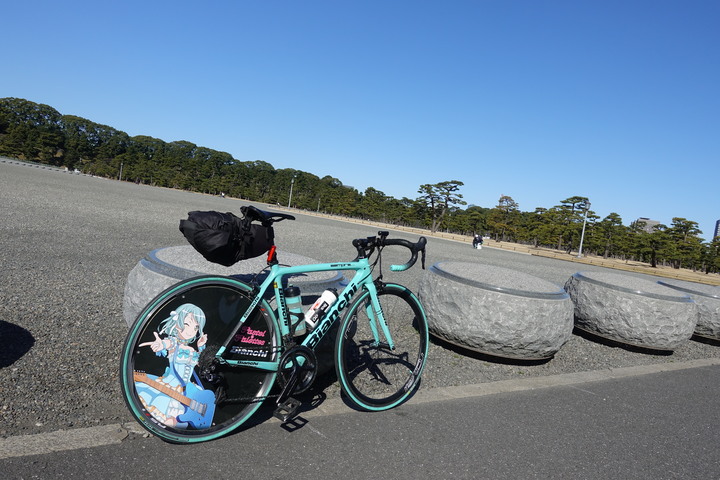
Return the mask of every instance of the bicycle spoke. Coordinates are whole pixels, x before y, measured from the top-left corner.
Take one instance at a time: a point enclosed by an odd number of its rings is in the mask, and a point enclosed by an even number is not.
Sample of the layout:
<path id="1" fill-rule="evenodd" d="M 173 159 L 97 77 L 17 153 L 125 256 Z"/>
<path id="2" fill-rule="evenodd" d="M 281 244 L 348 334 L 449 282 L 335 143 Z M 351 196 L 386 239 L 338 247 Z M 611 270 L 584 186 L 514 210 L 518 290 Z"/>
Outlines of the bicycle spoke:
<path id="1" fill-rule="evenodd" d="M 402 287 L 387 287 L 377 295 L 381 309 L 369 308 L 371 294 L 367 293 L 353 305 L 341 328 L 336 347 L 337 372 L 343 388 L 353 402 L 366 409 L 386 409 L 404 401 L 417 384 L 427 353 L 427 326 L 422 309 L 417 300 Z M 393 346 L 377 336 L 392 338 Z M 384 318 L 377 317 L 376 311 L 383 312 Z"/>

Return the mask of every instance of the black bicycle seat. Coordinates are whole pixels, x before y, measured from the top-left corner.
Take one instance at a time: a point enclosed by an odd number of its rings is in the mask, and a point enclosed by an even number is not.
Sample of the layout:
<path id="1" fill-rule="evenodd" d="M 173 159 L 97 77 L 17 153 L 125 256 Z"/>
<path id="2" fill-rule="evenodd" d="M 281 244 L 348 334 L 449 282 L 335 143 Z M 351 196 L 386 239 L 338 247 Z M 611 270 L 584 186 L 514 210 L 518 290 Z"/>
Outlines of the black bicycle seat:
<path id="1" fill-rule="evenodd" d="M 284 220 L 296 220 L 293 215 L 275 212 L 265 211 L 251 205 L 247 206 L 244 206 L 240 209 L 244 217 L 254 221 L 262 222 L 263 226 Z"/>

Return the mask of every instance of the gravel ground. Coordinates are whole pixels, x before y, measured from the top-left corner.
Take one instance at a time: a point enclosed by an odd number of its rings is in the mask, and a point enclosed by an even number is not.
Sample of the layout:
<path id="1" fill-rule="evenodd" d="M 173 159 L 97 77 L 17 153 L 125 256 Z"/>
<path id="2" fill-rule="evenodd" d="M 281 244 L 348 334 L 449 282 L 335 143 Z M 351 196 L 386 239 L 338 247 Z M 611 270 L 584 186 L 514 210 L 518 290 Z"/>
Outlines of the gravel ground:
<path id="1" fill-rule="evenodd" d="M 127 328 L 122 316 L 123 291 L 128 273 L 150 249 L 185 244 L 177 223 L 191 210 L 239 211 L 242 201 L 113 181 L 0 161 L 0 204 L 4 215 L 0 227 L 2 275 L 0 279 L 0 437 L 131 421 L 120 394 L 117 376 L 120 350 Z M 671 354 L 660 354 L 617 347 L 574 335 L 553 359 L 543 362 L 510 362 L 467 352 L 434 340 L 421 389 L 480 383 L 506 379 L 719 357 L 719 346 L 691 340 Z M 275 230 L 282 261 L 282 249 L 324 261 L 350 260 L 354 256 L 350 240 L 376 233 L 375 227 L 298 215 L 298 221 L 281 223 Z M 524 271 L 561 285 L 578 269 L 578 264 L 485 248 L 479 252 L 464 244 L 438 239 L 429 239 L 427 266 L 442 260 L 475 261 Z M 417 266 L 409 272 L 385 275 L 416 290 L 423 271 Z M 328 376 L 320 386 L 326 396 L 338 395 L 338 389 Z M 395 232 L 391 234 L 415 240 L 418 236 Z M 386 262 L 401 263 L 406 259 L 389 257 Z M 586 271 L 600 268 L 583 266 Z"/>

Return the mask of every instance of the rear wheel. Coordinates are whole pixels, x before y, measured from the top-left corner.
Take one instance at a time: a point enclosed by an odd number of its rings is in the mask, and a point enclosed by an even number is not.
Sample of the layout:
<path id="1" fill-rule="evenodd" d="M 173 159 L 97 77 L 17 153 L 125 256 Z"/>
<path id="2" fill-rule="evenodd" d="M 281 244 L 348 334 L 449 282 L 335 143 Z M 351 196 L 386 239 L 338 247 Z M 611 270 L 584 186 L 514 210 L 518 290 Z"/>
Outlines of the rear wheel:
<path id="1" fill-rule="evenodd" d="M 428 324 L 422 305 L 411 291 L 401 285 L 387 284 L 378 290 L 378 300 L 395 348 L 391 350 L 379 324 L 376 309 L 372 303 L 372 296 L 366 291 L 360 294 L 349 307 L 340 325 L 337 337 L 335 354 L 337 374 L 344 392 L 354 404 L 365 410 L 386 410 L 403 402 L 413 393 L 419 382 L 426 361 L 428 349 Z"/>
<path id="2" fill-rule="evenodd" d="M 175 443 L 201 442 L 219 437 L 238 427 L 256 411 L 275 383 L 276 372 L 251 367 L 229 366 L 215 357 L 219 349 L 233 335 L 222 356 L 233 360 L 259 362 L 276 362 L 279 357 L 280 340 L 272 312 L 266 302 L 262 302 L 244 325 L 236 332 L 237 322 L 250 305 L 252 295 L 248 286 L 231 278 L 219 277 L 199 277 L 181 282 L 163 292 L 148 304 L 131 327 L 122 350 L 120 373 L 122 393 L 131 413 L 143 427 L 164 440 Z"/>

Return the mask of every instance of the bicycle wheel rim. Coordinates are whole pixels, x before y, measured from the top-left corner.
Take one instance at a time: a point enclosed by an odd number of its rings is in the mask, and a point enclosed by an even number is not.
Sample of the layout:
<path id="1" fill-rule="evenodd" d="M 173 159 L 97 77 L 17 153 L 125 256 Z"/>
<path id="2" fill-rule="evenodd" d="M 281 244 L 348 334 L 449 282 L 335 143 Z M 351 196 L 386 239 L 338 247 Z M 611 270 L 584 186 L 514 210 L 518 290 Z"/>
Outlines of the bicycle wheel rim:
<path id="1" fill-rule="evenodd" d="M 392 408 L 407 400 L 417 387 L 426 361 L 428 349 L 428 329 L 425 313 L 419 301 L 407 288 L 397 285 L 386 285 L 377 295 L 396 347 L 395 351 L 373 345 L 374 337 L 370 328 L 367 308 L 371 301 L 370 293 L 365 292 L 352 303 L 343 319 L 336 342 L 336 369 L 343 391 L 353 403 L 365 410 L 378 411 Z"/>
<path id="2" fill-rule="evenodd" d="M 251 302 L 248 286 L 232 279 L 220 277 L 201 277 L 181 282 L 157 296 L 140 315 L 128 334 L 122 353 L 121 370 L 121 387 L 125 401 L 136 420 L 146 429 L 164 440 L 174 443 L 191 443 L 211 440 L 227 434 L 245 422 L 259 407 L 272 388 L 277 373 L 242 367 L 221 367 L 222 388 L 200 379 L 200 370 L 210 362 L 219 348 L 237 327 L 237 321 Z M 251 356 L 264 355 L 267 361 L 277 360 L 280 341 L 271 312 L 264 301 L 238 332 L 229 347 L 253 345 L 248 351 Z M 170 318 L 187 315 L 189 310 L 201 315 L 187 305 L 197 307 L 205 317 L 202 333 L 208 336 L 205 346 L 199 345 L 197 340 L 176 348 L 179 358 L 169 350 L 158 355 L 148 344 L 158 337 L 170 339 L 165 322 Z M 232 402 L 217 402 L 224 393 L 225 398 L 241 398 L 247 400 Z M 180 390 L 185 399 L 165 390 L 167 386 Z"/>

